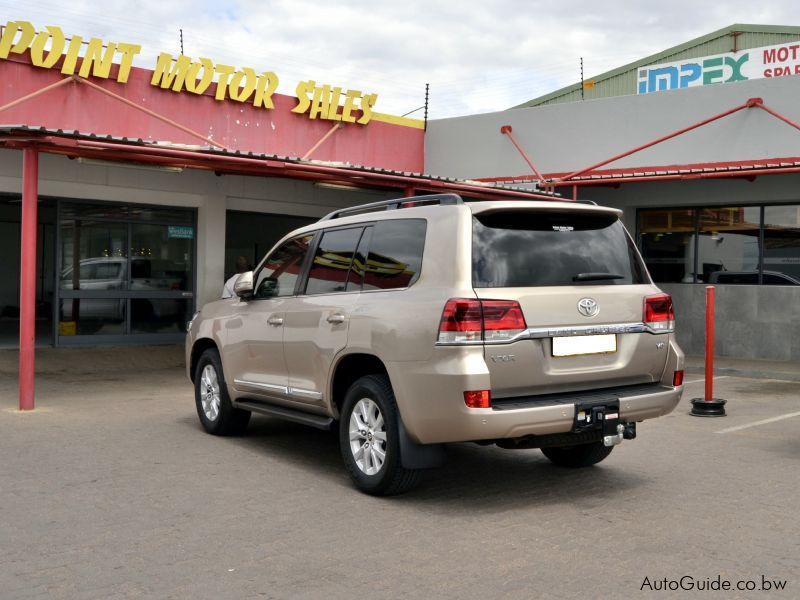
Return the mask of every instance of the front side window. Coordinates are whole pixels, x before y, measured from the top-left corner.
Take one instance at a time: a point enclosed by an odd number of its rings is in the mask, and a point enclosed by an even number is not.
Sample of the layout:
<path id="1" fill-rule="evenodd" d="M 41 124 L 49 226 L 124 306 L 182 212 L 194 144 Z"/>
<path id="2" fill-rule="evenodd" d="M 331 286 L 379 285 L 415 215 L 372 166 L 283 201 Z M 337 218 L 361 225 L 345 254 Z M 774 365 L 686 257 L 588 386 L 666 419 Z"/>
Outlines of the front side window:
<path id="1" fill-rule="evenodd" d="M 477 215 L 473 219 L 473 285 L 477 288 L 591 285 L 640 284 L 649 282 L 644 266 L 622 224 L 615 215 L 596 213 L 533 211 L 504 211 Z"/>
<path id="2" fill-rule="evenodd" d="M 290 239 L 271 253 L 265 261 L 256 278 L 254 294 L 254 298 L 264 298 L 290 296 L 294 294 L 296 284 L 312 239 L 313 235 L 309 234 Z"/>
<path id="3" fill-rule="evenodd" d="M 346 291 L 350 271 L 356 249 L 362 234 L 363 228 L 357 228 L 331 230 L 324 232 L 317 247 L 309 273 L 306 289 L 306 294 L 312 295 L 333 293 Z"/>

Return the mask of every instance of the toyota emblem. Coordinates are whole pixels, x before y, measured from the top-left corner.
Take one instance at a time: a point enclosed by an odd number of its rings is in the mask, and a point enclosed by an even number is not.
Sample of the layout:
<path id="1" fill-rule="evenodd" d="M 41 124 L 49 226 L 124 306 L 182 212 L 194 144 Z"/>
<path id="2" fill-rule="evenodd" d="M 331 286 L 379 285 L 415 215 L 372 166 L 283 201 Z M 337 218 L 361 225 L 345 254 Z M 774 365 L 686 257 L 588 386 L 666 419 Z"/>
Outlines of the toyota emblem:
<path id="1" fill-rule="evenodd" d="M 588 298 L 583 298 L 578 301 L 577 306 L 578 311 L 583 315 L 587 317 L 593 317 L 597 315 L 599 311 L 599 305 L 594 299 L 586 297 Z"/>

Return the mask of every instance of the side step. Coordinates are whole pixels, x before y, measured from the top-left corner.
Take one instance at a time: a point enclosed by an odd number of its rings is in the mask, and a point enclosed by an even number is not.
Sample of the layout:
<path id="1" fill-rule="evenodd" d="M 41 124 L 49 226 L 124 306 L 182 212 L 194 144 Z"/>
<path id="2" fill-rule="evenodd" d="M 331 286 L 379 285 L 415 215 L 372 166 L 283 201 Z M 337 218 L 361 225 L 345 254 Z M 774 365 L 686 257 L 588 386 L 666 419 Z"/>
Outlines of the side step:
<path id="1" fill-rule="evenodd" d="M 236 402 L 235 406 L 242 409 L 279 418 L 285 420 L 313 427 L 324 430 L 330 430 L 334 420 L 330 417 L 313 414 L 293 409 L 257 401 L 245 400 Z"/>

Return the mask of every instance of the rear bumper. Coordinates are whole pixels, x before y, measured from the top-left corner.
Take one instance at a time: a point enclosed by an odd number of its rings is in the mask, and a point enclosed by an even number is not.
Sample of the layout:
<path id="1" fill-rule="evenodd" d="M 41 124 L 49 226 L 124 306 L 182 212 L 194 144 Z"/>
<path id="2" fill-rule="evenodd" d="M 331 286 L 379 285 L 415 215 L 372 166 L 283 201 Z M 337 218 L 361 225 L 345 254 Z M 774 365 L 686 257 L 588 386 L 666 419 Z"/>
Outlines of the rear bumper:
<path id="1" fill-rule="evenodd" d="M 619 400 L 620 422 L 636 422 L 665 415 L 674 410 L 681 398 L 683 387 L 672 387 L 672 371 L 682 368 L 683 355 L 673 342 L 662 381 L 648 384 L 520 398 L 496 400 L 492 409 L 474 409 L 466 407 L 463 397 L 464 390 L 491 390 L 491 378 L 483 356 L 483 348 L 464 348 L 440 355 L 441 359 L 424 363 L 388 363 L 387 367 L 405 427 L 413 441 L 423 444 L 487 440 L 572 432 L 575 421 L 575 404 L 604 393 Z"/>

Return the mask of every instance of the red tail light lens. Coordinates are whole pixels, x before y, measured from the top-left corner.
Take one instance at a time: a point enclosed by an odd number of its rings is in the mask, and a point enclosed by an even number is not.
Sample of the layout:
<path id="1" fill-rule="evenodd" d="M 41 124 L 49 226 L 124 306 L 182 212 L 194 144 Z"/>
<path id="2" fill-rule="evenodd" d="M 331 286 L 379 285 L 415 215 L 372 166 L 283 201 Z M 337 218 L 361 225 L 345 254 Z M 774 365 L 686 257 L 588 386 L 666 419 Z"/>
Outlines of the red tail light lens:
<path id="1" fill-rule="evenodd" d="M 526 329 L 526 323 L 519 303 L 515 301 L 499 300 L 482 300 L 484 331 L 484 339 L 488 341 L 495 340 L 506 340 Z"/>
<path id="2" fill-rule="evenodd" d="M 489 390 L 481 390 L 477 391 L 464 391 L 464 400 L 467 407 L 472 408 L 491 408 L 491 395 Z"/>
<path id="3" fill-rule="evenodd" d="M 507 300 L 483 300 L 458 298 L 448 300 L 444 308 L 440 322 L 438 341 L 442 343 L 459 343 L 475 341 L 507 340 L 526 329 L 526 324 L 519 302 Z"/>
<path id="4" fill-rule="evenodd" d="M 674 330 L 675 320 L 672 297 L 668 294 L 663 293 L 645 297 L 644 305 L 644 312 L 643 321 L 649 328 L 657 332 L 669 332 Z"/>
<path id="5" fill-rule="evenodd" d="M 683 383 L 684 375 L 684 371 L 682 370 L 677 370 L 674 372 L 673 381 L 673 387 L 677 387 L 682 385 Z"/>
<path id="6" fill-rule="evenodd" d="M 441 317 L 439 331 L 439 341 L 452 343 L 474 341 L 480 341 L 482 337 L 482 310 L 481 303 L 475 299 L 449 299 L 446 304 Z"/>

